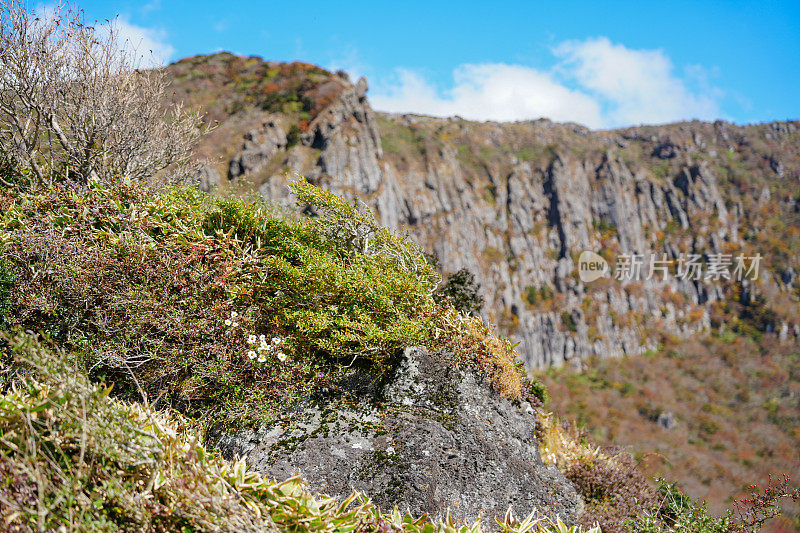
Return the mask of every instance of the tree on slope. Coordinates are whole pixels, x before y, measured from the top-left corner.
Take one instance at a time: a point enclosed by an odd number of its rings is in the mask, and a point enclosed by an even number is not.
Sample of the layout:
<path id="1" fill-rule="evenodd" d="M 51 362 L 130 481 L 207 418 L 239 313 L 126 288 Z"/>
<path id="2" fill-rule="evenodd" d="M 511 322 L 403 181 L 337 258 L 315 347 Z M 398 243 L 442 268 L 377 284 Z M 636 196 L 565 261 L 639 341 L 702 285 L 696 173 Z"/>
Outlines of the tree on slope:
<path id="1" fill-rule="evenodd" d="M 59 175 L 76 181 L 124 179 L 141 180 L 168 168 L 175 169 L 186 168 L 193 145 L 202 133 L 200 116 L 185 111 L 181 105 L 167 105 L 167 82 L 163 70 L 142 68 L 146 57 L 135 49 L 136 44 L 121 40 L 117 24 L 108 20 L 98 25 L 86 24 L 82 10 L 65 5 L 34 11 L 23 0 L 0 0 L 0 150 L 8 161 L 29 176 L 32 184 L 52 182 Z"/>

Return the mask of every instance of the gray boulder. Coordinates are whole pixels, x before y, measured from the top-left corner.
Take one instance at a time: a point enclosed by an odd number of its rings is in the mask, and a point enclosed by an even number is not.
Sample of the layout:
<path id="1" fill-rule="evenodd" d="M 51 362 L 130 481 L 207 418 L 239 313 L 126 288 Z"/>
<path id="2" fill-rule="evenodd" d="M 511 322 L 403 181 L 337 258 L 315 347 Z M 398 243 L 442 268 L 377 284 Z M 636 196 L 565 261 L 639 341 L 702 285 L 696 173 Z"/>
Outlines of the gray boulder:
<path id="1" fill-rule="evenodd" d="M 443 356 L 415 348 L 406 350 L 395 372 L 386 379 L 362 371 L 354 372 L 343 384 L 352 394 L 294 410 L 269 426 L 246 430 L 220 437 L 217 444 L 225 457 L 241 456 L 261 473 L 280 480 L 299 472 L 313 490 L 344 498 L 355 489 L 365 493 L 384 509 L 396 507 L 417 514 L 428 513 L 435 519 L 443 518 L 448 509 L 457 520 L 474 520 L 481 513 L 487 526 L 512 506 L 517 516 L 529 514 L 534 508 L 573 523 L 583 510 L 583 502 L 573 487 L 555 467 L 543 464 L 534 434 L 536 420 L 530 405 L 500 398 L 484 375 L 455 367 Z"/>
<path id="2" fill-rule="evenodd" d="M 677 427 L 677 422 L 673 414 L 669 412 L 661 412 L 657 418 L 656 423 L 664 429 L 671 430 Z"/>

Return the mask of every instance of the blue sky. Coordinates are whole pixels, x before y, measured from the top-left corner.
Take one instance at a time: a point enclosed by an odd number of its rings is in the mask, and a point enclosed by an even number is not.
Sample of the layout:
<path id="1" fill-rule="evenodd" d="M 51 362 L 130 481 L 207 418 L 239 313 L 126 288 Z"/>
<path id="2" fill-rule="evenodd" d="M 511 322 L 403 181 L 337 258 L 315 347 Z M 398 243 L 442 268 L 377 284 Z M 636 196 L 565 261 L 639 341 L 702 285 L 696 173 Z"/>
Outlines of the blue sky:
<path id="1" fill-rule="evenodd" d="M 370 83 L 370 99 L 375 109 L 442 115 L 457 114 L 470 119 L 520 120 L 544 116 L 558 121 L 574 121 L 596 128 L 697 118 L 711 120 L 718 118 L 743 123 L 800 118 L 800 2 L 706 2 L 599 2 L 560 1 L 538 2 L 410 2 L 263 2 L 213 1 L 173 2 L 165 0 L 108 2 L 89 0 L 80 3 L 90 19 L 118 16 L 123 33 L 168 60 L 221 50 L 279 60 L 301 60 L 366 76 Z"/>

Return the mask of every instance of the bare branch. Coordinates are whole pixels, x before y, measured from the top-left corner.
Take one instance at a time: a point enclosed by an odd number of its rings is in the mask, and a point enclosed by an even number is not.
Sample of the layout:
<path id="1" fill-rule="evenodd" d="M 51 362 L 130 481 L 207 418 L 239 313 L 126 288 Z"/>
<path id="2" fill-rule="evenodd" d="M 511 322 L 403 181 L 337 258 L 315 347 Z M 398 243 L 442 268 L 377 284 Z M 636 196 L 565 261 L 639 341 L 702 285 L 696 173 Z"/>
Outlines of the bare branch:
<path id="1" fill-rule="evenodd" d="M 29 169 L 40 182 L 68 174 L 81 181 L 92 179 L 113 180 L 120 179 L 145 180 L 165 169 L 183 165 L 188 161 L 193 147 L 203 131 L 201 116 L 186 112 L 181 105 L 167 105 L 167 82 L 162 70 L 141 70 L 141 58 L 136 52 L 120 45 L 118 29 L 113 22 L 101 25 L 87 25 L 80 10 L 61 4 L 40 13 L 30 11 L 24 0 L 0 0 L 0 148 L 20 169 Z"/>

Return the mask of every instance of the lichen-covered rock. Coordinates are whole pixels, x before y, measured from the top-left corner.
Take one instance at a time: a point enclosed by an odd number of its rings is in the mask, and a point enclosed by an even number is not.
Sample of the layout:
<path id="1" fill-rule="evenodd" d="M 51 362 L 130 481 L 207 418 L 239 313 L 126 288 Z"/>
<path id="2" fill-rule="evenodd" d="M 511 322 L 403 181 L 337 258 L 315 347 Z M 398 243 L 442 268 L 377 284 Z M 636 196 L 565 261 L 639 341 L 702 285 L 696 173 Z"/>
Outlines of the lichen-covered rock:
<path id="1" fill-rule="evenodd" d="M 490 388 L 488 379 L 469 370 L 456 368 L 445 356 L 408 348 L 393 375 L 386 379 L 362 373 L 353 373 L 348 384 L 354 394 L 295 410 L 271 425 L 223 436 L 217 442 L 225 457 L 241 456 L 261 473 L 280 480 L 298 472 L 310 483 L 312 489 L 345 498 L 354 489 L 364 492 L 383 508 L 398 507 L 442 519 L 448 508 L 455 519 L 473 520 L 481 513 L 489 524 L 493 516 L 501 517 L 511 505 L 519 516 L 538 508 L 572 523 L 582 511 L 583 503 L 573 487 L 555 467 L 543 464 L 534 433 L 536 421 L 532 407 L 502 398 Z"/>

